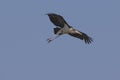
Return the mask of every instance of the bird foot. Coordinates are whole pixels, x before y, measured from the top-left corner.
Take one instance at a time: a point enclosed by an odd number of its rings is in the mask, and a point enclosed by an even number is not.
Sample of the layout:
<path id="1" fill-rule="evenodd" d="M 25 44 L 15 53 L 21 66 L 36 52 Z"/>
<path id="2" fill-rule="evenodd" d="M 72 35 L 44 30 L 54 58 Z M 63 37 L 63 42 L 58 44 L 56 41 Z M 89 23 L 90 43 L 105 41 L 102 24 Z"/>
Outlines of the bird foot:
<path id="1" fill-rule="evenodd" d="M 53 39 L 52 38 L 48 38 L 47 40 L 49 44 Z"/>

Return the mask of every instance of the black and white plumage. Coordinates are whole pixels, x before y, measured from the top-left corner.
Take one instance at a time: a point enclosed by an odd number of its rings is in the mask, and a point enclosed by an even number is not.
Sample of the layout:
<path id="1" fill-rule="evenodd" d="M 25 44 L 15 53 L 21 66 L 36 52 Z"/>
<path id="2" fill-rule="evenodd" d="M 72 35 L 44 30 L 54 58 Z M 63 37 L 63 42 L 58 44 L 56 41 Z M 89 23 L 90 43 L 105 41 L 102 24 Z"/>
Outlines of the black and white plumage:
<path id="1" fill-rule="evenodd" d="M 49 13 L 46 15 L 48 15 L 50 20 L 56 27 L 54 29 L 54 34 L 58 35 L 57 36 L 53 38 L 49 38 L 47 39 L 49 43 L 50 42 L 55 39 L 61 35 L 65 34 L 69 34 L 69 35 L 80 39 L 86 41 L 84 42 L 89 44 L 93 41 L 91 37 L 90 37 L 86 34 L 80 31 L 75 29 L 66 22 L 62 16 L 54 13 Z"/>

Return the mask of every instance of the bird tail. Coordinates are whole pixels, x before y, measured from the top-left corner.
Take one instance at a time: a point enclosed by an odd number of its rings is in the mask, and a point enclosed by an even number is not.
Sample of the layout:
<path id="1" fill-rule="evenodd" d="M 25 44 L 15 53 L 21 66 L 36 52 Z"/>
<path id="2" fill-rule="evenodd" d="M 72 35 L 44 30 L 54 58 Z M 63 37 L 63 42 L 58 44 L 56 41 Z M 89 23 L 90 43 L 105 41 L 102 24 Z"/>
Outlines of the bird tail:
<path id="1" fill-rule="evenodd" d="M 58 34 L 57 33 L 60 29 L 61 28 L 56 28 L 58 27 L 54 28 L 54 34 Z"/>

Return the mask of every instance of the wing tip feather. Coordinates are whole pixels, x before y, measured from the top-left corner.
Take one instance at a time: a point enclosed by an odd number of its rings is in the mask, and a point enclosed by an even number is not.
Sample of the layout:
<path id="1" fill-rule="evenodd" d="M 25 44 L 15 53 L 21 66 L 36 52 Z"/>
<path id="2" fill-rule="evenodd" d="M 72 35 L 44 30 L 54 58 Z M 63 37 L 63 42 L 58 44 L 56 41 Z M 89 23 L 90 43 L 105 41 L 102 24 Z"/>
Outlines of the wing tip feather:
<path id="1" fill-rule="evenodd" d="M 93 42 L 93 39 L 87 35 L 83 33 L 82 36 L 83 34 L 83 39 L 87 45 L 88 44 L 89 44 Z"/>

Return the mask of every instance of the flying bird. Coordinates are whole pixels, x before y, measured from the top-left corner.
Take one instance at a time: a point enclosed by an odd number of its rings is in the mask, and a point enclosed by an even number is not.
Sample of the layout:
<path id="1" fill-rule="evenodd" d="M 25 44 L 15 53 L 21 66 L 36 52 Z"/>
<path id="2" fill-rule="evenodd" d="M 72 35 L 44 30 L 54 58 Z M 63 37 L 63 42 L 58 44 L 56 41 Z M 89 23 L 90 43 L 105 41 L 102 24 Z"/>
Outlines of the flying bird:
<path id="1" fill-rule="evenodd" d="M 67 34 L 71 36 L 75 37 L 79 39 L 84 40 L 85 43 L 89 44 L 93 41 L 92 38 L 87 35 L 87 34 L 80 31 L 76 29 L 75 29 L 66 22 L 64 18 L 60 15 L 53 13 L 49 13 L 47 14 L 50 20 L 50 21 L 57 27 L 53 28 L 55 36 L 56 35 L 58 35 L 53 38 L 49 38 L 47 39 L 48 43 L 49 43 L 60 36 L 64 34 Z"/>

